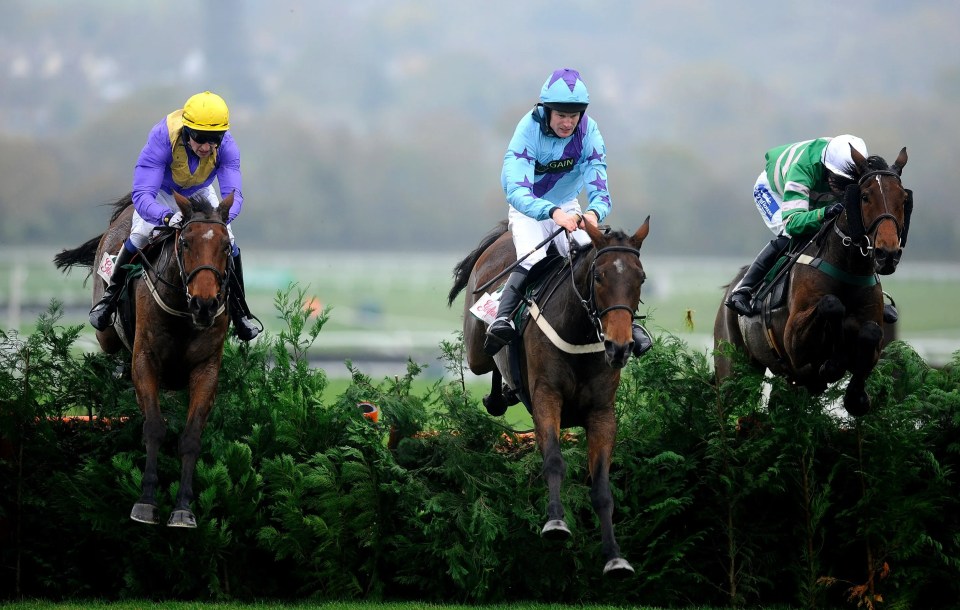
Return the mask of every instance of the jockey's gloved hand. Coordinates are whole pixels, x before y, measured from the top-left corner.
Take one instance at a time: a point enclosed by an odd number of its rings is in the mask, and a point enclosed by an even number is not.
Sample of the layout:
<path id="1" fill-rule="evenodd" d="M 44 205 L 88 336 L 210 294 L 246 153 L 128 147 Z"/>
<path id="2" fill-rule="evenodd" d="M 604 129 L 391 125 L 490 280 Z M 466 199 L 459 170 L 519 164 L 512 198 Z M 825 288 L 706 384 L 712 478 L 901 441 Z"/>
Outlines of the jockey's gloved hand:
<path id="1" fill-rule="evenodd" d="M 825 221 L 830 219 L 841 214 L 844 210 L 844 205 L 841 203 L 835 203 L 830 206 L 824 210 L 824 214 L 823 219 Z"/>
<path id="2" fill-rule="evenodd" d="M 163 223 L 167 226 L 173 228 L 181 228 L 183 219 L 183 214 L 179 211 L 172 214 L 167 214 L 163 219 Z"/>

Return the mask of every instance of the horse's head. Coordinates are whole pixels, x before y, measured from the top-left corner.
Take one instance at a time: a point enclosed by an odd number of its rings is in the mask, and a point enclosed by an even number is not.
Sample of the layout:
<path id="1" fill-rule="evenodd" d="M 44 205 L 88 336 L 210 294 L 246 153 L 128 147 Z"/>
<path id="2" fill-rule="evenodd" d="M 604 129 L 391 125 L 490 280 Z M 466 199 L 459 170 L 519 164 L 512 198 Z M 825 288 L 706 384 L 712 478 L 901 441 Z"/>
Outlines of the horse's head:
<path id="1" fill-rule="evenodd" d="M 847 218 L 847 226 L 853 245 L 857 246 L 865 256 L 872 255 L 876 272 L 883 275 L 894 273 L 898 264 L 906 241 L 912 207 L 912 194 L 902 187 L 901 172 L 907 161 L 906 147 L 902 149 L 893 165 L 889 166 L 882 158 L 874 156 L 865 158 L 851 146 L 851 154 L 857 169 L 857 184 L 847 187 L 844 204 Z"/>
<path id="2" fill-rule="evenodd" d="M 607 233 L 586 223 L 585 228 L 592 241 L 595 251 L 589 273 L 590 295 L 592 314 L 604 344 L 607 364 L 615 368 L 622 368 L 626 363 L 633 348 L 633 318 L 640 301 L 641 289 L 646 277 L 639 255 L 639 250 L 649 231 L 649 216 L 635 234 L 629 236 L 619 230 Z"/>
<path id="3" fill-rule="evenodd" d="M 216 209 L 203 197 L 195 196 L 188 200 L 178 193 L 174 193 L 176 202 L 183 215 L 183 222 L 176 241 L 177 259 L 186 293 L 188 308 L 194 325 L 198 328 L 208 328 L 212 326 L 225 300 L 231 247 L 227 226 L 228 214 L 233 201 L 233 194 L 228 195 Z"/>

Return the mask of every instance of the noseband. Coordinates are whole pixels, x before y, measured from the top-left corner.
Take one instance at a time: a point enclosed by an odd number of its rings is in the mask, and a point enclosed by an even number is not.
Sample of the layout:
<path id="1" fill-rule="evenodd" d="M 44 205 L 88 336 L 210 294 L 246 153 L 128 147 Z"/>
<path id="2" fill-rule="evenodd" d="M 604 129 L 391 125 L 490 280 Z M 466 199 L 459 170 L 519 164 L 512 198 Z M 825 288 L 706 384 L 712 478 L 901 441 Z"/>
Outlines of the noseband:
<path id="1" fill-rule="evenodd" d="M 863 227 L 862 201 L 858 202 L 860 212 L 858 221 L 860 226 L 850 232 L 862 232 L 859 238 L 845 234 L 835 221 L 834 230 L 841 238 L 843 245 L 847 247 L 856 246 L 864 257 L 868 257 L 875 248 L 872 244 L 870 236 L 875 234 L 881 222 L 885 220 L 891 220 L 895 224 L 898 241 L 902 245 L 902 225 L 890 211 L 887 201 L 887 197 L 881 180 L 883 176 L 895 177 L 898 182 L 902 184 L 901 176 L 892 170 L 876 170 L 865 173 L 858 181 L 858 187 L 862 190 L 864 184 L 871 179 L 875 179 L 879 188 L 884 208 L 884 212 L 876 217 L 867 229 Z"/>
<path id="2" fill-rule="evenodd" d="M 608 246 L 597 251 L 589 268 L 588 298 L 584 298 L 578 290 L 573 272 L 571 275 L 571 281 L 574 291 L 588 315 L 596 331 L 599 340 L 603 341 L 605 337 L 602 326 L 602 319 L 608 312 L 621 309 L 629 312 L 633 318 L 636 307 L 623 304 L 616 304 L 597 311 L 596 299 L 595 280 L 596 275 L 595 271 L 597 262 L 601 255 L 611 252 L 628 252 L 634 255 L 639 259 L 640 254 L 638 249 L 625 246 Z"/>
<path id="3" fill-rule="evenodd" d="M 219 220 L 203 219 L 191 219 L 184 223 L 177 233 L 175 253 L 184 290 L 188 301 L 192 298 L 188 284 L 202 271 L 211 271 L 214 275 L 218 286 L 217 299 L 218 311 L 225 302 L 228 270 L 224 273 L 212 265 L 200 265 L 194 268 L 188 273 L 185 270 L 182 245 L 184 241 L 182 234 L 183 230 L 191 224 L 212 224 L 226 227 L 225 223 Z"/>

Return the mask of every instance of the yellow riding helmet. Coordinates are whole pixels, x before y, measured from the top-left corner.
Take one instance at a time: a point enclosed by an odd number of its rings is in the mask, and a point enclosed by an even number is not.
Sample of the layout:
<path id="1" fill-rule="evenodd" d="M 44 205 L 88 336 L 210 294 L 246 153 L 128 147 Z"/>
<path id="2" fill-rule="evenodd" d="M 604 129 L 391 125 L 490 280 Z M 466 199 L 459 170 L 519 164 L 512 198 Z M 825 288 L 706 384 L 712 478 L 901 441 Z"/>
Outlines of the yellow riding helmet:
<path id="1" fill-rule="evenodd" d="M 220 96 L 209 91 L 192 95 L 184 105 L 182 119 L 185 126 L 198 131 L 225 131 L 229 129 L 229 111 L 227 105 Z"/>

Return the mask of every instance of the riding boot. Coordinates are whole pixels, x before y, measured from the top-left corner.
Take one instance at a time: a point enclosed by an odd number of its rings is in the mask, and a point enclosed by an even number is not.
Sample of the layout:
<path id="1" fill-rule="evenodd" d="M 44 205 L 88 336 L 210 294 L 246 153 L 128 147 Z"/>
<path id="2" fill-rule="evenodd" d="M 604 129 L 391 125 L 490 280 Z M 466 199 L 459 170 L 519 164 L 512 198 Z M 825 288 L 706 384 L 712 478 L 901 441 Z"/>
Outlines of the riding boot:
<path id="1" fill-rule="evenodd" d="M 122 245 L 115 262 L 110 280 L 100 299 L 91 309 L 89 313 L 90 324 L 98 331 L 104 331 L 112 325 L 114 313 L 128 273 L 127 266 L 131 263 L 135 253 L 130 252 L 125 245 Z"/>
<path id="2" fill-rule="evenodd" d="M 527 279 L 527 270 L 518 268 L 511 272 L 502 291 L 495 320 L 487 330 L 484 351 L 489 355 L 495 355 L 505 345 L 509 344 L 518 336 L 511 319 L 525 292 Z"/>
<path id="3" fill-rule="evenodd" d="M 236 335 L 240 340 L 246 342 L 255 338 L 261 330 L 252 320 L 252 315 L 245 300 L 244 284 L 241 257 L 238 249 L 236 256 L 232 257 L 234 269 L 229 282 L 229 309 Z"/>
<path id="4" fill-rule="evenodd" d="M 648 351 L 652 347 L 653 342 L 647 330 L 640 324 L 635 322 L 633 325 L 633 339 L 634 343 L 632 352 L 634 356 L 638 358 Z"/>
<path id="5" fill-rule="evenodd" d="M 756 313 L 751 302 L 754 290 L 761 282 L 789 243 L 789 237 L 785 235 L 780 235 L 768 243 L 758 254 L 755 261 L 751 264 L 738 284 L 732 292 L 729 298 L 725 301 L 725 305 L 736 311 L 741 316 L 751 316 Z"/>

